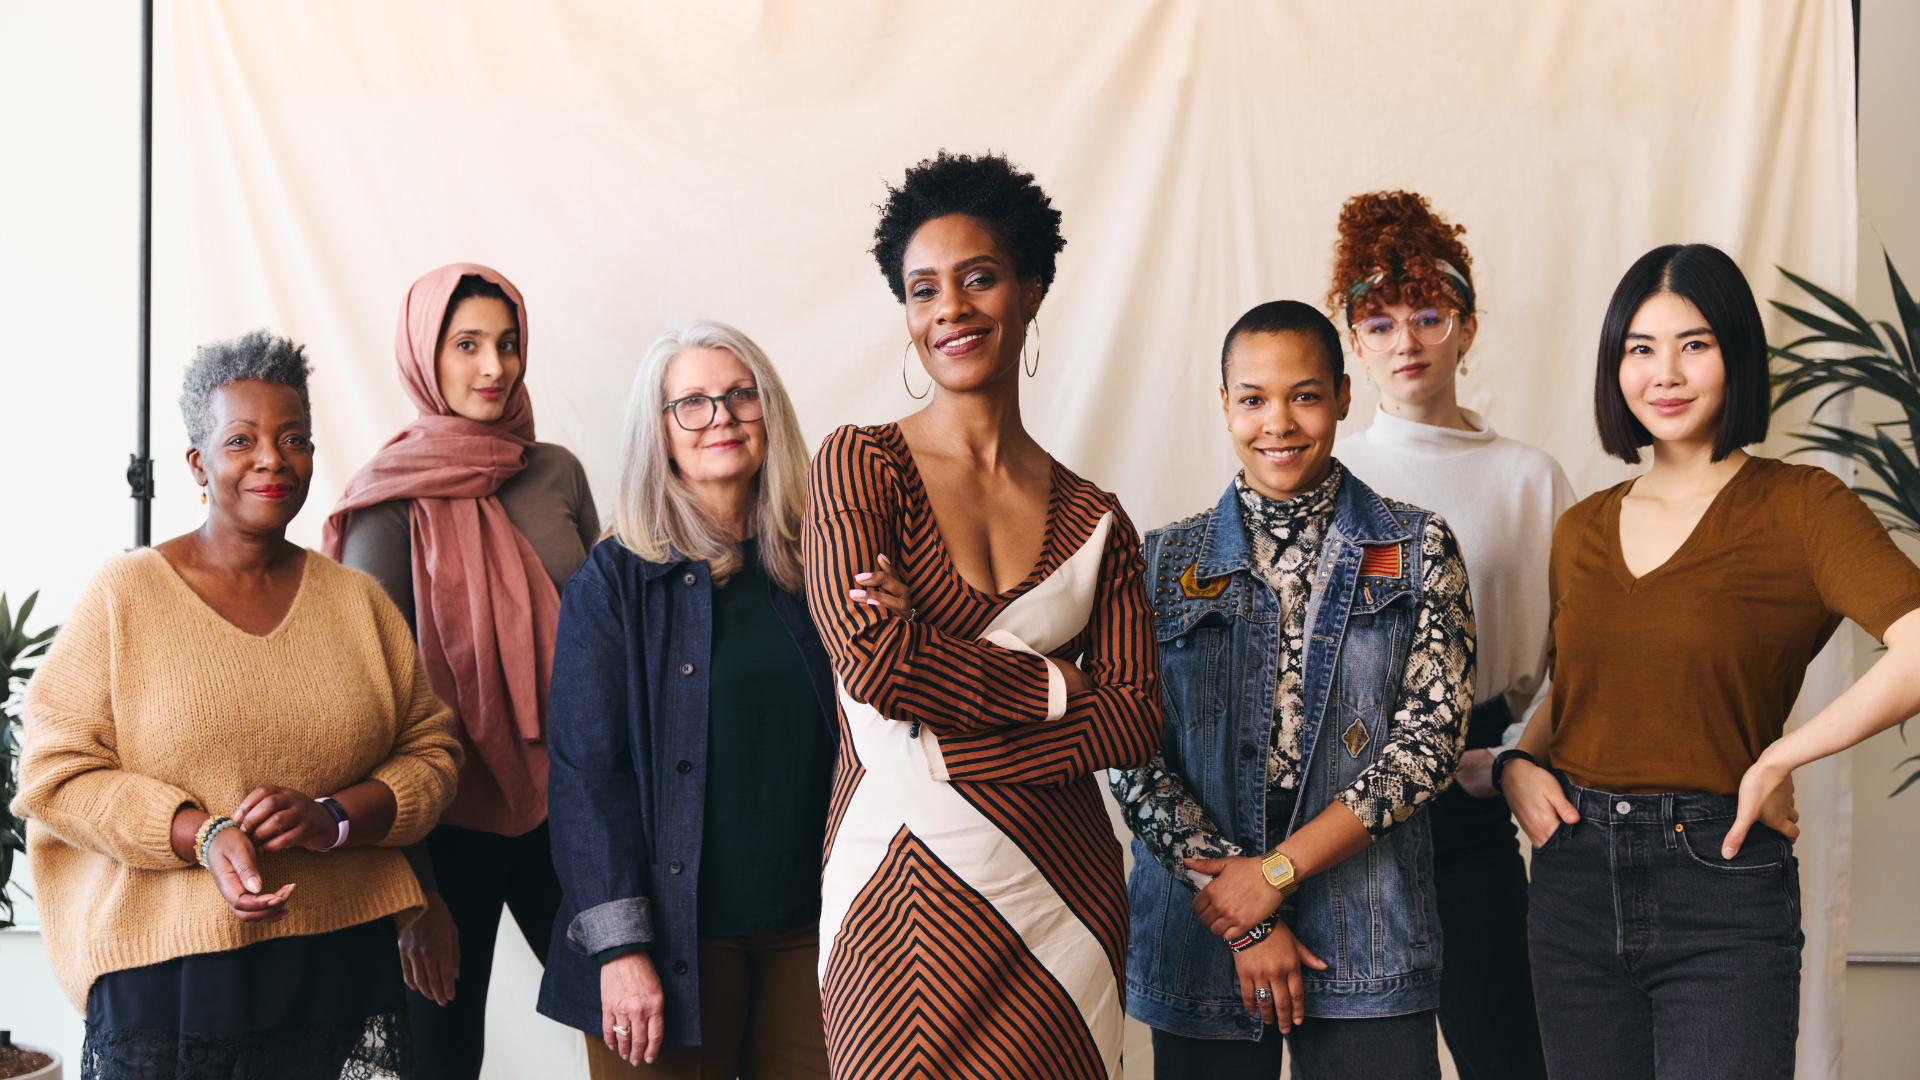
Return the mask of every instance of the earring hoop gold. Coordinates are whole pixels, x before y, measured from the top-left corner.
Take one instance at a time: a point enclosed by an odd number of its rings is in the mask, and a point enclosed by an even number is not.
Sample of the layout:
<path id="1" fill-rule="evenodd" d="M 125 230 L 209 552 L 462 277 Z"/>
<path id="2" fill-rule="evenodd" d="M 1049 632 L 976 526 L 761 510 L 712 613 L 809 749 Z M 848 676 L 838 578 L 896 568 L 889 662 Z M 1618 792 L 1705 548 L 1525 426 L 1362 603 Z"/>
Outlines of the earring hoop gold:
<path id="1" fill-rule="evenodd" d="M 910 340 L 903 351 L 902 368 L 902 381 L 907 393 L 916 400 L 921 400 L 925 398 L 931 393 L 932 385 L 931 378 L 927 390 L 917 395 L 913 393 L 907 379 L 907 354 L 913 350 L 914 341 Z"/>
<path id="2" fill-rule="evenodd" d="M 1023 340 L 1022 360 L 1023 368 L 1029 378 L 1036 376 L 1040 361 L 1041 349 L 1039 345 L 1039 336 L 1037 316 L 1029 322 L 1028 333 L 1035 343 L 1034 354 L 1031 368 L 1026 367 L 1026 344 Z"/>

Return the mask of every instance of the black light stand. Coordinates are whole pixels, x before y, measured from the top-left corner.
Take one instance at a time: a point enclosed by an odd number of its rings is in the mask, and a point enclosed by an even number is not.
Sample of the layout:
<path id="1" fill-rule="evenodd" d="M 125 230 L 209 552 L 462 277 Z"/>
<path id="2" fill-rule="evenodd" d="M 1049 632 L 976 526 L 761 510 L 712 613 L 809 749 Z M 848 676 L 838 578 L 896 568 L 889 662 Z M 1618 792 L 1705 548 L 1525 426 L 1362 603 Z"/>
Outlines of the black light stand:
<path id="1" fill-rule="evenodd" d="M 139 282 L 137 341 L 137 424 L 136 447 L 126 474 L 135 504 L 135 547 L 145 547 L 151 544 L 152 506 L 155 479 L 151 454 L 151 333 L 153 77 L 153 0 L 142 0 L 142 88 L 141 111 Z"/>

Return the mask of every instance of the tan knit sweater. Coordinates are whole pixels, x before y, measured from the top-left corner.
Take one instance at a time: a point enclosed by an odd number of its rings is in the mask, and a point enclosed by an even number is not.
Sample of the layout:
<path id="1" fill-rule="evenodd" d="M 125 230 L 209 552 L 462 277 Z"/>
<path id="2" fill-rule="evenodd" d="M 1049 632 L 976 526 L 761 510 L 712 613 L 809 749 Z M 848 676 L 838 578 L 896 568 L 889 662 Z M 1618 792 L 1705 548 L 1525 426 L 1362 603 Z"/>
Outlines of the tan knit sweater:
<path id="1" fill-rule="evenodd" d="M 424 901 L 399 847 L 421 839 L 453 797 L 461 749 L 448 731 L 449 712 L 432 693 L 403 618 L 372 578 L 309 551 L 298 593 L 282 624 L 263 638 L 248 634 L 216 615 L 157 552 L 146 550 L 113 560 L 93 579 L 26 691 L 26 735 L 16 813 L 29 819 L 27 841 L 44 939 L 53 970 L 77 1009 L 99 975 L 188 955 L 230 950 L 269 938 L 329 932 L 393 914 L 401 924 L 416 917 Z M 369 778 L 383 781 L 396 795 L 399 816 L 381 845 L 320 853 L 303 850 L 259 855 L 266 890 L 297 881 L 285 920 L 243 925 L 232 915 L 206 870 L 180 862 L 170 847 L 171 821 L 183 804 L 223 815 L 259 784 L 282 784 L 317 798 Z"/>

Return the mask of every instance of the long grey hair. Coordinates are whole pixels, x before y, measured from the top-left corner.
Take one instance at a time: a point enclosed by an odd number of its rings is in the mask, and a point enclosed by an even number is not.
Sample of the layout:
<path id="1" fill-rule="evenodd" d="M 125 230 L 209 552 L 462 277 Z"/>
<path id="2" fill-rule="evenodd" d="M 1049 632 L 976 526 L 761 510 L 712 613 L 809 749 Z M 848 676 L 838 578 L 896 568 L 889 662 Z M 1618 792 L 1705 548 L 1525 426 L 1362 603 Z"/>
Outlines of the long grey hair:
<path id="1" fill-rule="evenodd" d="M 619 503 L 608 533 L 645 561 L 663 563 L 682 558 L 708 561 L 710 578 L 718 585 L 744 566 L 740 547 L 693 493 L 674 466 L 665 425 L 673 421 L 664 414 L 666 376 L 672 360 L 687 349 L 725 349 L 750 370 L 763 402 L 766 455 L 758 476 L 752 521 L 762 564 L 770 578 L 788 592 L 802 591 L 801 533 L 805 508 L 808 457 L 795 412 L 774 367 L 760 348 L 739 330 L 717 321 L 701 320 L 665 332 L 648 348 L 632 384 L 624 426 Z"/>

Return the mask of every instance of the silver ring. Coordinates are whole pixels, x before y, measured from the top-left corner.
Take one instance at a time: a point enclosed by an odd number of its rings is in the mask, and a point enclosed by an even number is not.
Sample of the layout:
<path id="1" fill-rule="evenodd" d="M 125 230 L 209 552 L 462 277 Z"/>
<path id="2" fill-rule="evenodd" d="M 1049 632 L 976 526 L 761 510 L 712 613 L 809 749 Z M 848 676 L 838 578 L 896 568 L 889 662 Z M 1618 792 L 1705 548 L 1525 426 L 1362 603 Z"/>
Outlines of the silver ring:
<path id="1" fill-rule="evenodd" d="M 615 1025 L 612 1029 L 615 1033 L 622 1037 L 629 1037 L 631 1033 L 630 1029 L 623 1026 Z"/>
<path id="2" fill-rule="evenodd" d="M 1264 1002 L 1271 1000 L 1273 995 L 1271 989 L 1267 987 L 1260 987 L 1255 990 L 1254 996 L 1256 1000 Z"/>

